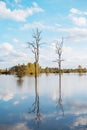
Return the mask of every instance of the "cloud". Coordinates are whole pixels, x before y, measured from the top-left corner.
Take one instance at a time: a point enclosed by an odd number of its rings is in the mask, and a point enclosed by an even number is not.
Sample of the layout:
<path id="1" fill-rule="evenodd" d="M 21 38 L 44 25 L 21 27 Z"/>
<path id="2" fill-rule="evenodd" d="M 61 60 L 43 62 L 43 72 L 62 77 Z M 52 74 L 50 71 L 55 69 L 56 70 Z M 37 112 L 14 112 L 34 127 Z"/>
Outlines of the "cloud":
<path id="1" fill-rule="evenodd" d="M 14 43 L 18 43 L 20 41 L 16 38 L 14 38 L 13 41 Z"/>
<path id="2" fill-rule="evenodd" d="M 27 55 L 26 51 L 25 53 L 22 47 L 20 46 L 22 45 L 18 45 L 18 48 L 14 48 L 16 47 L 11 44 L 7 42 L 6 43 L 2 43 L 0 46 L 0 53 L 1 51 L 0 58 L 1 59 L 0 62 L 1 63 L 5 64 L 3 65 L 7 64 L 5 65 L 10 64 L 12 64 L 9 66 L 16 65 L 19 63 L 25 63 L 29 61 L 29 55 L 28 57 L 29 53 Z"/>
<path id="3" fill-rule="evenodd" d="M 14 51 L 9 54 L 11 55 L 15 58 L 26 58 L 27 57 L 27 53 L 26 55 L 25 53 L 20 51 L 18 53 L 15 49 Z"/>
<path id="4" fill-rule="evenodd" d="M 66 39 L 64 40 L 77 42 L 81 41 L 79 42 L 86 40 L 87 40 L 87 29 L 86 28 L 78 27 L 73 27 L 69 28 L 62 28 L 58 29 L 62 32 L 65 32 L 66 34 L 67 35 L 63 38 Z"/>
<path id="5" fill-rule="evenodd" d="M 39 28 L 46 31 L 46 30 L 51 31 L 54 33 L 55 32 L 63 33 L 64 39 L 66 40 L 78 42 L 82 40 L 83 42 L 83 40 L 87 40 L 87 28 L 83 27 L 85 28 L 79 27 L 75 26 L 77 27 L 71 27 L 67 28 L 66 26 L 66 28 L 61 26 L 62 25 L 58 26 L 57 25 L 57 24 L 52 25 L 48 25 L 42 22 L 38 21 L 39 22 L 36 22 L 25 24 L 19 29 L 24 30 Z M 74 22 L 79 25 L 86 25 L 86 21 L 87 22 L 85 18 L 81 17 L 80 16 L 79 21 L 78 23 L 78 18 L 74 17 L 70 18 L 73 19 Z"/>
<path id="6" fill-rule="evenodd" d="M 86 26 L 87 24 L 87 19 L 84 17 L 76 17 L 72 16 L 71 18 L 74 23 L 79 26 Z"/>
<path id="7" fill-rule="evenodd" d="M 76 126 L 77 129 L 78 127 L 82 128 L 86 128 L 87 124 L 87 117 L 85 116 L 83 117 L 79 117 L 75 119 L 73 124 L 72 125 L 72 129 L 74 126 L 74 130 Z"/>
<path id="8" fill-rule="evenodd" d="M 79 31 L 78 34 L 74 34 L 76 33 L 73 34 L 73 33 L 67 36 L 65 38 L 66 41 L 69 42 L 73 41 L 74 42 L 78 42 L 87 40 L 87 34 L 79 34 Z M 71 32 L 70 31 L 70 33 L 71 33 Z"/>
<path id="9" fill-rule="evenodd" d="M 4 43 L 0 45 L 0 50 L 9 51 L 13 51 L 13 46 L 7 42 Z"/>
<path id="10" fill-rule="evenodd" d="M 73 9 L 70 9 L 70 12 L 74 14 L 81 14 L 83 13 L 79 10 L 75 8 L 71 8 Z"/>
<path id="11" fill-rule="evenodd" d="M 73 8 L 69 10 L 71 11 L 70 12 L 69 17 L 75 25 L 80 26 L 87 26 L 87 20 L 86 15 L 87 17 L 87 12 L 78 10 L 78 9 Z"/>
<path id="12" fill-rule="evenodd" d="M 6 102 L 12 99 L 13 97 L 13 93 L 9 92 L 9 93 L 2 94 L 1 92 L 0 96 L 0 100 L 6 101 Z"/>
<path id="13" fill-rule="evenodd" d="M 86 26 L 87 24 L 87 18 L 83 16 L 79 16 L 71 14 L 69 15 L 70 21 L 71 19 L 73 23 L 78 26 Z"/>
<path id="14" fill-rule="evenodd" d="M 2 56 L 3 54 L 6 58 L 6 56 L 15 57 L 16 58 L 17 57 L 21 57 L 26 55 L 24 53 L 19 51 L 19 52 L 14 49 L 14 48 L 10 43 L 6 42 L 4 43 L 2 43 L 0 47 L 0 51 L 2 52 Z"/>
<path id="15" fill-rule="evenodd" d="M 13 105 L 18 105 L 19 103 L 19 101 L 15 101 L 14 103 L 13 101 Z"/>
<path id="16" fill-rule="evenodd" d="M 70 11 L 72 14 L 83 15 L 87 15 L 87 12 L 85 11 L 81 11 L 75 8 L 71 8 L 73 9 L 70 9 Z"/>
<path id="17" fill-rule="evenodd" d="M 26 17 L 27 18 L 35 13 L 41 12 L 45 11 L 43 9 L 39 7 L 37 3 L 34 2 L 33 5 L 33 7 L 28 8 L 24 10 L 22 9 L 17 9 L 19 10 L 16 9 L 12 10 L 6 7 L 6 3 L 1 1 L 0 2 L 0 18 L 7 19 L 11 19 L 17 21 L 26 21 Z"/>
<path id="18" fill-rule="evenodd" d="M 13 46 L 14 45 L 9 44 L 11 43 L 6 42 L 4 44 L 3 42 L 0 46 L 0 51 L 3 53 L 1 54 L 7 56 L 11 55 L 9 56 L 19 57 L 26 56 L 26 54 L 20 51 L 15 50 Z"/>
<path id="19" fill-rule="evenodd" d="M 75 100 L 75 101 L 65 103 L 64 105 L 70 106 L 70 110 L 66 111 L 66 114 L 73 114 L 77 116 L 79 115 L 79 117 L 82 113 L 83 114 L 85 115 L 87 112 L 87 108 L 86 110 L 87 106 L 86 101 Z"/>
<path id="20" fill-rule="evenodd" d="M 55 26 L 49 25 L 43 24 L 45 23 L 38 22 L 35 22 L 31 23 L 25 24 L 20 28 L 24 30 L 32 28 L 35 29 L 33 28 L 38 28 L 46 30 L 55 30 Z M 59 26 L 57 25 L 56 25 L 57 27 Z"/>

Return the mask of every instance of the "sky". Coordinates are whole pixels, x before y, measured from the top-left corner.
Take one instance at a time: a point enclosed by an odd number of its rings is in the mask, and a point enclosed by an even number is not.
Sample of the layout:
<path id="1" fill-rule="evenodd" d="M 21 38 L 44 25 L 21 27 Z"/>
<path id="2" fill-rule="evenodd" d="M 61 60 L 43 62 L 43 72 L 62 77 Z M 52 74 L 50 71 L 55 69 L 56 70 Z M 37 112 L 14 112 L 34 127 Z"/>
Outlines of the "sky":
<path id="1" fill-rule="evenodd" d="M 30 49 L 29 48 L 27 42 L 32 42 L 33 40 L 32 35 L 34 30 L 35 31 L 37 27 L 41 32 L 41 41 L 39 42 L 44 43 L 40 47 L 40 55 L 39 62 L 42 67 L 58 67 L 57 63 L 53 62 L 57 59 L 57 55 L 55 49 L 56 42 L 61 43 L 62 37 L 63 37 L 62 59 L 64 60 L 62 63 L 62 68 L 77 68 L 79 64 L 80 65 L 87 68 L 87 0 L 42 0 L 44 1 L 38 0 L 0 0 L 0 68 L 2 69 L 9 68 L 15 65 L 22 64 L 26 64 L 29 62 L 34 62 L 34 56 Z"/>

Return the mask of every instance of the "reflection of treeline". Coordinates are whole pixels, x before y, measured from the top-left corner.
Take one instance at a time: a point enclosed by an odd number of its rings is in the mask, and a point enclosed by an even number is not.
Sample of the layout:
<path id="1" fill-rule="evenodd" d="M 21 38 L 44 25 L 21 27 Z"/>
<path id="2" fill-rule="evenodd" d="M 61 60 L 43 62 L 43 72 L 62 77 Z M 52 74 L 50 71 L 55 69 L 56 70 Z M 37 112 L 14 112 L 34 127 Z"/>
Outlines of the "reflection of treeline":
<path id="1" fill-rule="evenodd" d="M 21 78 L 22 77 L 26 75 L 34 75 L 35 73 L 35 63 L 28 63 L 26 66 L 25 64 L 19 65 L 21 64 L 14 66 L 8 70 L 7 69 L 5 70 L 0 70 L 0 73 L 3 74 L 15 74 L 19 77 Z M 59 73 L 59 69 L 57 68 L 51 68 L 49 67 L 43 68 L 38 64 L 37 66 L 38 70 L 38 74 L 43 73 Z M 61 73 L 86 73 L 87 71 L 87 69 L 82 67 L 79 65 L 78 68 L 74 69 L 61 69 Z"/>

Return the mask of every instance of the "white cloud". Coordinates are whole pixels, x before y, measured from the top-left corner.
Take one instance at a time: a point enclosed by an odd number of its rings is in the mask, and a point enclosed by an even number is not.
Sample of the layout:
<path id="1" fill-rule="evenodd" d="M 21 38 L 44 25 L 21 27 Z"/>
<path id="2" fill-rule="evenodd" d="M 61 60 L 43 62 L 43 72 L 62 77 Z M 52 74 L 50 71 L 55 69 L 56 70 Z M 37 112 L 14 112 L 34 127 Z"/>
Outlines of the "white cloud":
<path id="1" fill-rule="evenodd" d="M 0 53 L 1 51 L 0 58 L 0 62 L 6 64 L 11 64 L 11 66 L 14 65 L 12 66 L 19 64 L 17 63 L 22 63 L 20 64 L 25 63 L 29 61 L 29 57 L 27 53 L 25 52 L 24 51 L 22 47 L 21 46 L 20 44 L 18 47 L 19 48 L 15 48 L 12 44 L 5 42 L 7 43 L 2 43 L 0 46 Z"/>
<path id="2" fill-rule="evenodd" d="M 74 33 L 70 34 L 69 36 L 65 37 L 65 40 L 68 42 L 73 42 L 71 41 L 75 42 L 78 42 L 87 40 L 87 34 L 74 34 L 76 33 L 72 34 Z M 70 31 L 70 33 L 71 33 L 71 32 Z"/>
<path id="3" fill-rule="evenodd" d="M 35 22 L 31 23 L 25 24 L 20 28 L 23 29 L 27 29 L 34 28 L 38 28 L 48 30 L 55 30 L 55 26 L 49 25 L 43 24 L 45 23 L 38 22 Z M 58 25 L 57 26 L 58 28 Z"/>
<path id="4" fill-rule="evenodd" d="M 83 13 L 79 10 L 75 8 L 71 8 L 73 9 L 70 9 L 70 12 L 74 14 L 81 14 Z"/>
<path id="5" fill-rule="evenodd" d="M 4 44 L 3 42 L 0 46 L 0 51 L 2 52 L 2 56 L 3 55 L 6 53 L 11 56 L 19 57 L 26 56 L 26 54 L 20 51 L 18 51 L 14 49 L 13 45 L 9 44 L 11 43 L 6 42 Z"/>
<path id="6" fill-rule="evenodd" d="M 73 114 L 77 116 L 79 115 L 80 116 L 81 114 L 84 114 L 85 115 L 87 113 L 87 109 L 86 108 L 87 108 L 87 104 L 86 104 L 86 101 L 83 102 L 83 101 L 80 101 L 78 100 L 76 101 L 76 100 L 74 102 L 72 101 L 72 103 L 71 102 L 67 102 L 66 105 L 69 105 L 71 109 L 70 109 L 70 111 L 66 111 L 67 114 Z M 65 104 L 64 104 L 65 105 Z M 81 108 L 81 109 L 80 108 Z M 75 121 L 76 122 L 76 121 Z M 76 124 L 77 124 L 77 123 Z"/>
<path id="7" fill-rule="evenodd" d="M 81 11 L 75 8 L 71 8 L 73 9 L 70 9 L 70 13 L 80 15 L 87 15 L 87 12 L 85 11 Z"/>
<path id="8" fill-rule="evenodd" d="M 83 40 L 81 41 L 86 40 L 87 40 L 87 28 L 83 27 L 85 28 L 79 27 L 74 27 L 66 28 L 61 26 L 57 26 L 57 24 L 55 25 L 48 25 L 44 23 L 40 22 L 32 22 L 34 23 L 25 24 L 20 28 L 23 30 L 31 29 L 32 27 L 32 29 L 39 28 L 43 30 L 46 30 L 53 31 L 53 33 L 56 32 L 64 33 L 65 35 L 64 39 L 65 38 L 67 40 L 76 41 L 77 42 Z M 87 22 L 85 18 L 83 17 L 77 18 L 73 16 L 71 19 L 73 19 L 73 21 L 77 24 L 81 26 L 86 25 L 86 21 Z"/>
<path id="9" fill-rule="evenodd" d="M 26 53 L 19 51 L 18 53 L 15 49 L 11 54 L 13 56 L 15 57 L 13 58 L 27 58 L 27 54 L 24 54 Z"/>
<path id="10" fill-rule="evenodd" d="M 74 121 L 73 126 L 84 126 L 82 125 L 86 126 L 87 124 L 87 117 L 80 117 L 78 118 Z"/>
<path id="11" fill-rule="evenodd" d="M 6 101 L 6 102 L 12 99 L 13 97 L 13 93 L 9 92 L 10 93 L 0 94 L 0 100 Z"/>
<path id="12" fill-rule="evenodd" d="M 14 43 L 18 43 L 20 41 L 16 38 L 14 38 L 13 41 Z"/>
<path id="13" fill-rule="evenodd" d="M 65 40 L 69 41 L 80 42 L 78 41 L 82 42 L 80 41 L 84 42 L 82 41 L 87 40 L 87 29 L 86 28 L 76 27 L 73 27 L 69 28 L 62 28 L 58 29 L 62 32 L 64 32 L 68 35 L 66 37 L 65 35 Z"/>
<path id="14" fill-rule="evenodd" d="M 17 105 L 19 104 L 19 101 L 16 101 L 12 104 Z"/>
<path id="15" fill-rule="evenodd" d="M 7 42 L 4 43 L 0 45 L 0 50 L 9 51 L 13 51 L 13 46 Z"/>
<path id="16" fill-rule="evenodd" d="M 43 9 L 38 6 L 37 3 L 34 2 L 33 5 L 33 7 L 28 8 L 24 10 L 20 9 L 17 10 L 17 9 L 12 10 L 6 7 L 6 3 L 1 1 L 0 2 L 0 17 L 4 19 L 11 19 L 17 21 L 25 21 L 27 17 L 30 17 L 28 16 L 32 15 L 37 12 L 43 12 Z"/>
<path id="17" fill-rule="evenodd" d="M 75 17 L 74 16 L 72 20 L 76 23 L 74 24 L 81 26 L 86 26 L 87 24 L 87 19 L 83 17 L 78 17 L 80 18 Z"/>
<path id="18" fill-rule="evenodd" d="M 69 16 L 71 20 L 72 20 L 75 25 L 80 26 L 86 26 L 87 24 L 87 17 L 86 19 L 87 12 L 78 10 L 79 9 L 72 8 L 70 11 L 70 12 Z"/>
<path id="19" fill-rule="evenodd" d="M 85 28 L 71 27 L 73 28 L 64 28 L 59 30 L 66 32 L 67 32 L 67 33 L 76 35 L 77 34 L 81 35 L 81 34 L 85 35 L 83 34 L 87 34 L 87 29 Z"/>
<path id="20" fill-rule="evenodd" d="M 70 17 L 74 24 L 76 24 L 78 26 L 86 26 L 87 24 L 87 19 L 84 17 L 77 17 L 72 15 L 71 17 Z"/>

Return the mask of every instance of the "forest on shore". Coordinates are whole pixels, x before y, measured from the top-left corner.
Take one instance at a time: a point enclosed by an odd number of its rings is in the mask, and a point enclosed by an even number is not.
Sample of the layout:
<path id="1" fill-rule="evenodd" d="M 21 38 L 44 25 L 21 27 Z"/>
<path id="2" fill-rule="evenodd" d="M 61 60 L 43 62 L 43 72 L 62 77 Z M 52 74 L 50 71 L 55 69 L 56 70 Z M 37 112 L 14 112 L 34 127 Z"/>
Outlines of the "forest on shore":
<path id="1" fill-rule="evenodd" d="M 14 66 L 9 69 L 1 70 L 0 68 L 0 74 L 14 74 L 21 78 L 22 77 L 27 75 L 27 76 L 36 74 L 35 73 L 35 63 L 30 63 L 32 62 L 25 64 L 27 65 L 23 64 L 19 65 L 21 64 L 19 64 L 15 66 Z M 46 74 L 53 73 L 59 73 L 59 68 L 58 67 L 52 68 L 48 67 L 42 68 L 38 63 L 37 66 L 38 72 L 37 70 L 38 74 L 38 75 L 42 73 L 48 73 Z M 74 69 L 61 69 L 61 73 L 87 73 L 87 69 L 82 67 L 81 65 L 78 65 L 78 67 Z"/>

